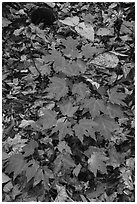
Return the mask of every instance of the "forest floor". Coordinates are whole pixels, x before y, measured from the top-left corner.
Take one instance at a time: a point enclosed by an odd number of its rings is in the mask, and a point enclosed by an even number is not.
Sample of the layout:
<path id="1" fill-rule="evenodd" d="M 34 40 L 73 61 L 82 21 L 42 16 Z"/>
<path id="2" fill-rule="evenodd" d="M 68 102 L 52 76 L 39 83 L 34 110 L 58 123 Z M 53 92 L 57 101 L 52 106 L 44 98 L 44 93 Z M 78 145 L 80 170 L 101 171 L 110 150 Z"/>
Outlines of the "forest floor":
<path id="1" fill-rule="evenodd" d="M 135 113 L 135 89 L 134 85 L 135 69 L 135 3 L 87 2 L 42 3 L 12 2 L 4 2 L 2 6 L 3 12 L 2 44 L 3 48 L 2 87 L 3 140 L 2 145 L 3 152 L 2 157 L 2 202 L 105 202 L 135 202 L 135 196 L 135 140 L 134 129 Z M 40 17 L 38 26 L 31 23 L 30 14 L 34 9 L 41 7 L 53 8 L 56 20 L 51 26 L 43 26 L 43 22 L 48 21 Z"/>

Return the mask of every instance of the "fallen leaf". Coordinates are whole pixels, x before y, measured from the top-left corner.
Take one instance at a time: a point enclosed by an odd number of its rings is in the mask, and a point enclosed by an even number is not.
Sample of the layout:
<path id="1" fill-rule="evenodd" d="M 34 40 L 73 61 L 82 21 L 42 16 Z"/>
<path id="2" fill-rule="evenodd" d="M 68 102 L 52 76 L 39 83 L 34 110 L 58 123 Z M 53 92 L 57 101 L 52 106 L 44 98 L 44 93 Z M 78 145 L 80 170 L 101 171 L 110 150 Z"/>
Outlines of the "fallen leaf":
<path id="1" fill-rule="evenodd" d="M 76 177 L 77 177 L 82 167 L 81 164 L 79 164 L 74 168 L 73 173 Z"/>
<path id="2" fill-rule="evenodd" d="M 51 2 L 45 2 L 49 7 L 54 8 L 55 7 L 55 3 Z"/>
<path id="3" fill-rule="evenodd" d="M 80 35 L 93 42 L 94 40 L 94 30 L 92 26 L 93 25 L 87 24 L 86 25 L 83 21 L 82 23 L 79 23 L 75 28 L 75 29 Z"/>
<path id="4" fill-rule="evenodd" d="M 19 28 L 21 29 L 16 29 L 13 34 L 16 36 L 18 36 L 22 34 L 24 30 L 24 27 Z"/>
<path id="5" fill-rule="evenodd" d="M 20 122 L 22 123 L 18 126 L 21 128 L 24 128 L 35 123 L 35 121 L 31 120 L 26 120 L 24 119 Z"/>
<path id="6" fill-rule="evenodd" d="M 82 202 L 88 202 L 86 198 L 84 197 L 86 196 L 81 195 L 80 196 L 82 200 Z"/>
<path id="7" fill-rule="evenodd" d="M 5 160 L 9 158 L 9 155 L 5 152 L 3 150 L 2 155 L 2 160 Z"/>
<path id="8" fill-rule="evenodd" d="M 12 179 L 10 178 L 4 173 L 2 173 L 2 183 L 6 183 Z"/>
<path id="9" fill-rule="evenodd" d="M 2 27 L 8 27 L 9 25 L 9 24 L 13 23 L 6 18 L 2 18 Z"/>
<path id="10" fill-rule="evenodd" d="M 58 194 L 54 202 L 66 202 L 66 201 L 68 197 L 66 190 L 64 186 L 60 186 L 56 184 L 57 192 Z"/>
<path id="11" fill-rule="evenodd" d="M 60 22 L 66 25 L 70 26 L 74 26 L 78 25 L 79 21 L 79 18 L 76 16 L 72 17 L 73 18 L 69 17 L 68 17 L 63 20 L 59 20 Z"/>
<path id="12" fill-rule="evenodd" d="M 119 61 L 118 57 L 114 54 L 107 52 L 105 52 L 105 53 L 97 55 L 94 59 L 89 62 L 92 64 L 94 64 L 102 67 L 103 68 L 113 68 L 117 67 L 117 66 L 119 62 Z"/>
<path id="13" fill-rule="evenodd" d="M 133 181 L 132 176 L 132 171 L 128 169 L 127 169 L 124 167 L 120 169 L 122 180 L 124 181 L 125 187 L 131 191 L 134 189 Z"/>
<path id="14" fill-rule="evenodd" d="M 16 185 L 14 185 L 12 191 L 12 197 L 14 200 L 16 196 L 22 193 L 18 184 Z"/>
<path id="15" fill-rule="evenodd" d="M 13 185 L 11 181 L 9 182 L 4 186 L 3 190 L 6 194 L 7 192 L 8 194 L 9 190 L 10 192 L 13 187 Z"/>

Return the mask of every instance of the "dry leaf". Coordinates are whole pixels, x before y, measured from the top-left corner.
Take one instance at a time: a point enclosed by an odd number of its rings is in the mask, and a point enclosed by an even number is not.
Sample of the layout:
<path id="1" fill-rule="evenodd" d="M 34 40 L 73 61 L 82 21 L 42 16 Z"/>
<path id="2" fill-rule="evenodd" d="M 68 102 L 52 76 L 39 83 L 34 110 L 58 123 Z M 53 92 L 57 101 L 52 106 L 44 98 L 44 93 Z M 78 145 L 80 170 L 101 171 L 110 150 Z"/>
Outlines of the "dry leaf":
<path id="1" fill-rule="evenodd" d="M 118 57 L 114 54 L 107 52 L 105 52 L 105 53 L 97 55 L 94 59 L 90 61 L 90 63 L 106 68 L 113 68 L 117 67 L 117 66 L 119 62 L 119 61 Z"/>
<path id="2" fill-rule="evenodd" d="M 59 20 L 60 22 L 66 25 L 70 26 L 74 26 L 78 25 L 79 21 L 79 18 L 76 16 L 75 16 L 71 18 L 69 17 L 68 17 L 63 20 Z"/>
<path id="3" fill-rule="evenodd" d="M 92 26 L 93 25 L 87 24 L 86 25 L 83 21 L 82 23 L 79 23 L 75 28 L 75 29 L 80 35 L 93 42 L 94 40 L 94 30 Z"/>
<path id="4" fill-rule="evenodd" d="M 64 186 L 60 186 L 56 184 L 56 186 L 58 194 L 54 202 L 66 202 L 66 201 L 68 197 L 67 192 L 66 194 L 66 190 Z"/>
<path id="5" fill-rule="evenodd" d="M 12 179 L 10 178 L 4 173 L 2 173 L 2 183 L 6 183 Z"/>

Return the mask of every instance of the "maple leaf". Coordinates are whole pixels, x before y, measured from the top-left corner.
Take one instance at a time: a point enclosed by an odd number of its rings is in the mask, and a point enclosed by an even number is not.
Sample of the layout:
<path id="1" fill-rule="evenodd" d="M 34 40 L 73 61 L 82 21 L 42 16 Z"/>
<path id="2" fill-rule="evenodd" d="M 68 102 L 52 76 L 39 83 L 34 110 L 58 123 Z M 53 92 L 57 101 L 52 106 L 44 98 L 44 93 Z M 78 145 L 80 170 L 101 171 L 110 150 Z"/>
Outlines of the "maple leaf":
<path id="1" fill-rule="evenodd" d="M 52 97 L 50 98 L 55 97 L 56 100 L 58 100 L 62 97 L 66 95 L 68 92 L 68 87 L 66 85 L 66 81 L 67 80 L 63 79 L 57 77 L 54 77 L 50 78 L 51 81 L 52 82 L 46 90 L 47 91 L 48 91 L 51 96 Z"/>
<path id="2" fill-rule="evenodd" d="M 116 150 L 115 146 L 111 146 L 113 147 L 110 147 L 108 152 L 109 154 L 109 161 L 108 159 L 107 164 L 113 166 L 115 168 L 120 166 L 123 162 L 125 158 L 125 154 L 123 152 L 123 154 L 116 151 Z"/>
<path id="3" fill-rule="evenodd" d="M 30 140 L 28 144 L 23 147 L 24 155 L 22 155 L 26 157 L 31 155 L 34 154 L 35 147 L 36 149 L 38 147 L 38 143 L 34 140 Z"/>
<path id="4" fill-rule="evenodd" d="M 80 75 L 80 73 L 84 72 L 85 68 L 85 67 L 81 65 L 79 61 L 77 59 L 76 63 L 75 61 L 69 62 L 65 62 L 64 68 L 63 68 L 62 72 L 66 74 L 68 76 L 75 76 Z"/>
<path id="5" fill-rule="evenodd" d="M 44 174 L 49 178 L 54 178 L 54 176 L 52 170 L 49 169 L 48 166 L 44 166 L 43 169 L 44 170 Z"/>
<path id="6" fill-rule="evenodd" d="M 32 74 L 36 75 L 40 73 L 41 75 L 44 76 L 42 75 L 46 75 L 50 74 L 51 69 L 50 66 L 45 63 L 44 64 L 44 60 L 40 58 L 36 58 L 35 62 L 35 66 L 30 66 L 29 68 Z M 38 71 L 39 73 L 37 73 Z"/>
<path id="7" fill-rule="evenodd" d="M 53 172 L 46 166 L 44 166 L 43 169 L 43 182 L 45 189 L 49 190 L 49 185 L 48 187 L 49 182 L 49 178 L 53 178 L 52 179 L 54 178 Z"/>
<path id="8" fill-rule="evenodd" d="M 53 172 L 46 166 L 42 167 L 43 168 L 39 167 L 34 177 L 34 181 L 33 186 L 35 186 L 41 182 L 42 181 L 46 190 L 49 190 L 49 185 L 48 187 L 49 182 L 49 178 L 54 178 Z"/>
<path id="9" fill-rule="evenodd" d="M 110 118 L 114 118 L 119 117 L 117 118 L 122 118 L 124 115 L 119 105 L 108 103 L 107 107 L 106 107 L 108 114 Z"/>
<path id="10" fill-rule="evenodd" d="M 54 170 L 53 170 L 55 175 L 57 175 L 61 170 L 63 165 L 62 164 L 62 159 L 61 161 L 62 156 L 60 153 L 54 161 Z"/>
<path id="11" fill-rule="evenodd" d="M 101 171 L 102 174 L 107 173 L 107 170 L 105 162 L 109 159 L 104 155 L 98 152 L 94 152 L 88 160 L 88 168 L 91 172 L 95 173 L 94 174 L 96 178 L 97 170 Z"/>
<path id="12" fill-rule="evenodd" d="M 25 169 L 26 170 L 26 174 L 27 182 L 28 182 L 34 177 L 35 177 L 37 171 L 39 167 L 39 165 L 34 161 L 36 160 L 32 160 L 28 163 L 27 164 L 27 165 Z"/>
<path id="13" fill-rule="evenodd" d="M 97 185 L 96 190 L 93 191 L 89 193 L 86 193 L 86 196 L 89 200 L 95 198 L 99 197 L 99 196 L 105 192 L 105 190 L 106 184 L 101 183 Z"/>
<path id="14" fill-rule="evenodd" d="M 67 168 L 71 167 L 75 167 L 76 165 L 74 161 L 71 157 L 69 153 L 65 152 L 67 153 L 63 153 L 62 155 L 62 159 L 63 167 L 67 169 Z"/>
<path id="15" fill-rule="evenodd" d="M 108 139 L 110 139 L 112 135 L 110 134 L 113 132 L 118 129 L 119 129 L 119 125 L 115 122 L 115 120 L 107 116 L 101 116 L 97 118 L 96 117 L 94 121 L 99 124 L 96 126 L 95 127 L 96 131 L 99 131 L 102 135 Z"/>
<path id="16" fill-rule="evenodd" d="M 95 123 L 97 122 L 92 121 L 94 120 L 86 119 L 81 119 L 79 122 L 79 124 L 74 125 L 73 129 L 74 129 L 76 135 L 80 140 L 83 144 L 84 135 L 92 137 L 95 141 L 96 140 L 95 133 L 95 131 L 93 127 L 98 125 Z"/>
<path id="17" fill-rule="evenodd" d="M 26 167 L 26 163 L 23 156 L 21 155 L 23 154 L 17 154 L 13 155 L 9 158 L 7 166 L 6 165 L 5 173 L 8 173 L 9 174 L 13 172 L 14 173 L 13 180 L 20 174 L 21 174 L 21 173 L 24 169 Z"/>
<path id="18" fill-rule="evenodd" d="M 39 167 L 34 177 L 33 187 L 34 185 L 34 187 L 42 181 L 43 181 L 43 172 L 41 168 Z"/>
<path id="19" fill-rule="evenodd" d="M 63 52 L 67 57 L 71 57 L 75 58 L 79 56 L 79 53 L 77 49 L 78 44 L 78 40 L 76 38 L 75 40 L 71 37 L 66 38 L 68 39 L 62 39 L 61 41 L 66 48 L 64 50 L 63 48 Z"/>
<path id="20" fill-rule="evenodd" d="M 56 132 L 59 131 L 59 138 L 60 142 L 64 137 L 65 139 L 65 137 L 68 133 L 69 135 L 73 135 L 73 133 L 71 127 L 71 123 L 67 121 L 63 122 L 58 122 L 56 128 L 55 126 L 52 130 L 52 131 L 51 135 L 52 134 Z"/>
<path id="21" fill-rule="evenodd" d="M 44 65 L 38 66 L 37 67 L 42 76 L 45 75 L 49 75 L 51 71 L 50 67 L 48 66 L 50 65 L 45 64 Z"/>
<path id="22" fill-rule="evenodd" d="M 66 169 L 71 168 L 76 166 L 75 162 L 74 161 L 71 157 L 69 153 L 65 152 L 61 153 L 60 153 L 54 161 L 54 173 L 58 174 L 57 173 L 63 168 Z"/>
<path id="23" fill-rule="evenodd" d="M 102 48 L 98 48 L 97 50 L 97 47 L 95 47 L 90 44 L 86 44 L 85 46 L 82 46 L 82 54 L 85 58 L 89 59 L 88 58 L 92 59 L 95 54 L 101 53 L 105 50 Z"/>
<path id="24" fill-rule="evenodd" d="M 108 93 L 107 92 L 108 87 L 106 86 L 100 86 L 99 84 L 99 88 L 96 89 L 98 93 L 102 96 L 104 96 Z"/>
<path id="25" fill-rule="evenodd" d="M 6 141 L 3 142 L 3 147 L 6 146 L 11 149 L 10 155 L 13 154 L 21 152 L 23 147 L 27 144 L 24 144 L 29 140 L 27 139 L 22 139 L 21 136 L 22 135 L 16 134 L 14 138 L 12 138 L 8 137 Z"/>
<path id="26" fill-rule="evenodd" d="M 95 153 L 93 152 L 98 152 L 102 154 L 104 154 L 104 149 L 103 148 L 99 148 L 94 146 L 89 146 L 89 148 L 85 151 L 84 152 L 85 155 L 89 158 L 90 158 L 91 154 Z"/>
<path id="27" fill-rule="evenodd" d="M 127 105 L 122 101 L 126 98 L 126 94 L 119 92 L 117 92 L 117 87 L 115 87 L 111 89 L 109 95 L 109 99 L 112 104 L 125 105 L 123 106 Z"/>
<path id="28" fill-rule="evenodd" d="M 84 100 L 84 105 L 82 106 L 81 104 L 81 107 L 86 108 L 88 108 L 91 115 L 93 119 L 101 114 L 99 113 L 101 112 L 106 113 L 106 107 L 103 101 L 103 100 L 96 99 L 98 100 L 95 99 L 95 98 L 92 98 Z"/>
<path id="29" fill-rule="evenodd" d="M 75 76 L 80 75 L 80 74 L 85 72 L 87 68 L 85 62 L 80 59 L 75 60 L 77 61 L 68 62 L 66 61 L 63 68 L 62 72 L 66 74 L 68 76 Z"/>
<path id="30" fill-rule="evenodd" d="M 56 118 L 57 115 L 56 112 L 55 112 L 51 110 L 45 109 L 41 109 L 41 114 L 40 112 L 41 116 L 39 119 L 38 121 L 37 119 L 36 125 L 40 126 L 43 130 L 50 128 L 54 125 L 55 125 L 57 121 Z"/>
<path id="31" fill-rule="evenodd" d="M 63 68 L 65 64 L 65 60 L 61 53 L 58 51 L 54 49 L 53 48 L 50 54 L 50 55 L 43 56 L 42 59 L 46 62 L 44 63 L 50 62 L 54 62 L 53 65 L 54 70 L 57 72 L 57 71 L 61 71 L 65 68 Z"/>
<path id="32" fill-rule="evenodd" d="M 85 98 L 90 92 L 89 87 L 88 89 L 87 85 L 82 82 L 81 82 L 77 84 L 74 84 L 72 90 L 72 94 L 76 94 L 77 96 L 77 100 L 80 100 Z"/>
<path id="33" fill-rule="evenodd" d="M 73 106 L 71 102 L 68 103 L 64 105 L 60 105 L 60 109 L 63 115 L 68 115 L 66 116 L 72 117 L 75 112 L 77 111 L 78 107 L 79 106 Z"/>
<path id="34" fill-rule="evenodd" d="M 78 66 L 79 70 L 80 73 L 84 73 L 87 69 L 86 63 L 81 59 L 78 58 L 76 62 L 76 66 Z"/>

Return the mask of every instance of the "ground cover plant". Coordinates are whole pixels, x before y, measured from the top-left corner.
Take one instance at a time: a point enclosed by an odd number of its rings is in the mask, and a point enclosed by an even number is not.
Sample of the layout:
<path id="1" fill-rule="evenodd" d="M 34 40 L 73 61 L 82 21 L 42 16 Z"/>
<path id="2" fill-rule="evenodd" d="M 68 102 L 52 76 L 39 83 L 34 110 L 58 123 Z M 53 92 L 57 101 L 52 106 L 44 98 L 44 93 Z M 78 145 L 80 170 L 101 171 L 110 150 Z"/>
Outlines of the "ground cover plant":
<path id="1" fill-rule="evenodd" d="M 135 7 L 134 3 L 120 2 L 113 3 L 89 2 L 37 3 L 3 2 L 2 7 L 3 22 L 2 38 L 3 60 L 2 73 L 3 136 L 2 147 L 2 180 L 3 202 L 118 202 L 134 202 L 134 159 L 135 155 L 134 120 L 134 73 L 135 59 L 134 55 L 135 43 Z M 34 10 L 39 8 L 53 9 L 49 13 L 54 14 L 49 22 L 45 13 L 36 20 Z"/>

